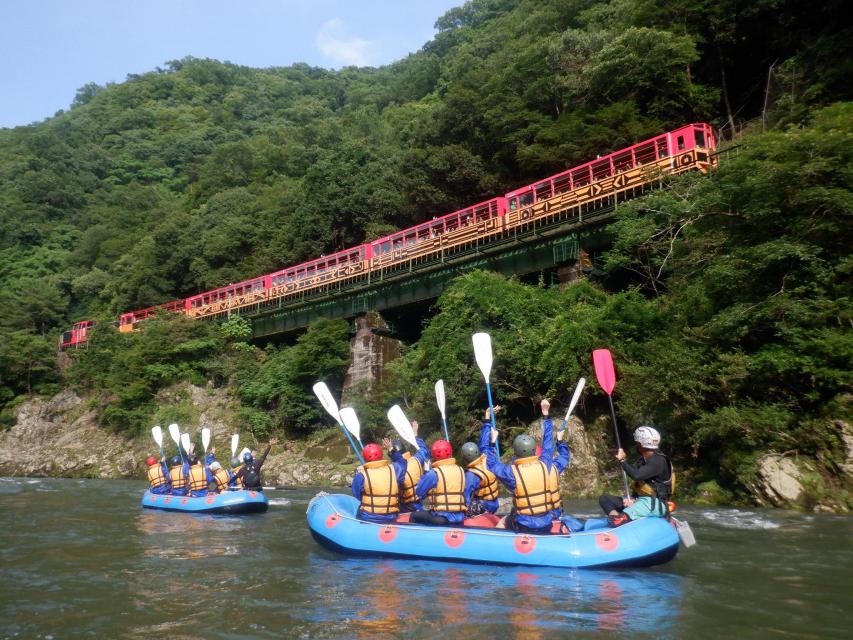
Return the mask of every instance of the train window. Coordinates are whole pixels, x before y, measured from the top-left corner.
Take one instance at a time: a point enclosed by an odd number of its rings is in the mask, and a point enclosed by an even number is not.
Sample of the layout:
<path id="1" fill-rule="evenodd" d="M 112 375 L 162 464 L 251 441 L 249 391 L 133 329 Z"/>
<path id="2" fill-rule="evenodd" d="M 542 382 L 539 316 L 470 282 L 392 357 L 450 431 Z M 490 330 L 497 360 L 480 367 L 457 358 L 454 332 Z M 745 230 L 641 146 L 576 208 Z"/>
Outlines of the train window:
<path id="1" fill-rule="evenodd" d="M 696 146 L 703 148 L 706 146 L 704 132 L 701 130 L 694 130 L 695 142 Z"/>
<path id="2" fill-rule="evenodd" d="M 571 173 L 571 177 L 574 187 L 577 187 L 589 184 L 591 180 L 590 179 L 589 167 L 586 167 L 576 170 Z"/>
<path id="3" fill-rule="evenodd" d="M 645 144 L 635 148 L 635 156 L 637 164 L 642 165 L 653 161 L 657 159 L 655 149 L 652 144 Z"/>
<path id="4" fill-rule="evenodd" d="M 565 192 L 570 191 L 572 187 L 570 174 L 566 174 L 559 177 L 554 180 L 554 193 L 557 194 Z"/>
<path id="5" fill-rule="evenodd" d="M 667 157 L 668 154 L 666 142 L 663 138 L 657 141 L 658 154 L 658 158 L 661 159 Z"/>
<path id="6" fill-rule="evenodd" d="M 390 241 L 386 241 L 381 244 L 380 249 L 380 253 L 384 254 L 390 252 L 391 250 L 391 245 Z"/>
<path id="7" fill-rule="evenodd" d="M 598 180 L 609 175 L 610 173 L 610 159 L 606 159 L 597 162 L 592 165 L 593 180 Z"/>
<path id="8" fill-rule="evenodd" d="M 683 150 L 685 149 L 684 136 L 678 136 L 677 139 L 677 146 L 678 150 Z"/>
<path id="9" fill-rule="evenodd" d="M 615 171 L 619 172 L 624 171 L 632 167 L 632 163 L 631 152 L 626 152 L 618 154 L 613 157 L 613 166 Z"/>
<path id="10" fill-rule="evenodd" d="M 527 192 L 520 195 L 519 198 L 519 207 L 525 207 L 531 205 L 533 202 L 533 192 Z"/>
<path id="11" fill-rule="evenodd" d="M 511 198 L 509 201 L 509 211 L 515 211 L 518 207 L 517 198 Z"/>

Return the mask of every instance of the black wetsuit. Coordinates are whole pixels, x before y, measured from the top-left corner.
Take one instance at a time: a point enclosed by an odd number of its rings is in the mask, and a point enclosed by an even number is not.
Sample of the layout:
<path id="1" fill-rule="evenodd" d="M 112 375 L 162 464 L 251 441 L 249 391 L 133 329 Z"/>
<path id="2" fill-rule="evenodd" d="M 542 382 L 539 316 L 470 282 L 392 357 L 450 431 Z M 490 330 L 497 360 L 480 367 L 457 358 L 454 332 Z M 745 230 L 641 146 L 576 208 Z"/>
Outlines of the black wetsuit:
<path id="1" fill-rule="evenodd" d="M 261 468 L 271 448 L 269 444 L 261 456 L 244 465 L 235 475 L 235 479 L 242 479 L 244 484 L 244 488 L 252 490 L 262 490 L 261 473 Z"/>
<path id="2" fill-rule="evenodd" d="M 670 467 L 665 456 L 656 453 L 647 459 L 641 458 L 639 466 L 635 467 L 625 461 L 621 462 L 621 466 L 632 480 L 641 481 L 657 480 L 662 482 L 669 479 L 671 472 Z M 612 511 L 622 512 L 624 505 L 622 496 L 602 495 L 599 499 L 599 503 L 604 512 L 608 514 Z"/>

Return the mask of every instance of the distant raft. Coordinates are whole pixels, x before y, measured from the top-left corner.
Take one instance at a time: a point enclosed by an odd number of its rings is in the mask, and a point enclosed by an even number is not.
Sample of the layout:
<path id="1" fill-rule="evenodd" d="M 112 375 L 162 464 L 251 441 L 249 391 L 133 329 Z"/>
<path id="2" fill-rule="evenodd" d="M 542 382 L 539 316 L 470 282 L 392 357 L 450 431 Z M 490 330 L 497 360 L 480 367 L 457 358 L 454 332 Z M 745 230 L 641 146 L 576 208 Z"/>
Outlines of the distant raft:
<path id="1" fill-rule="evenodd" d="M 352 496 L 320 493 L 310 501 L 307 512 L 308 525 L 315 540 L 327 549 L 347 555 L 380 556 L 489 564 L 576 568 L 607 568 L 644 567 L 662 564 L 674 558 L 679 548 L 679 537 L 674 526 L 665 519 L 652 517 L 634 521 L 616 528 L 601 528 L 568 534 L 538 535 L 519 533 L 510 530 L 467 527 L 441 527 L 399 523 L 379 524 L 362 521 L 355 518 L 359 503 Z"/>
<path id="2" fill-rule="evenodd" d="M 237 514 L 260 513 L 267 512 L 269 505 L 268 499 L 262 491 L 246 490 L 230 491 L 199 497 L 154 494 L 148 489 L 142 499 L 142 507 L 146 508 L 193 513 L 220 514 Z"/>

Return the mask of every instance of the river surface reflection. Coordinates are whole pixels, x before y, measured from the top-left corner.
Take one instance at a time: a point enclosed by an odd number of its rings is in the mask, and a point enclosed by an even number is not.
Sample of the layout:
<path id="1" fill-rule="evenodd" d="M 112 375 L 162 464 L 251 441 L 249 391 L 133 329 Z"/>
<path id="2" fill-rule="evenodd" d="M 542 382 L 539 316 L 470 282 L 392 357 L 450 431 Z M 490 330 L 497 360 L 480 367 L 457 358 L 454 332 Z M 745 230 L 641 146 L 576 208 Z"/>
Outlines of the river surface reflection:
<path id="1" fill-rule="evenodd" d="M 0 530 L 0 638 L 411 638 L 452 637 L 531 640 L 573 637 L 685 638 L 848 637 L 845 616 L 851 602 L 852 518 L 765 510 L 686 508 L 681 512 L 691 523 L 700 544 L 661 568 L 618 571 L 577 571 L 341 557 L 318 547 L 308 534 L 304 512 L 315 490 L 272 491 L 269 513 L 242 517 L 200 516 L 144 510 L 139 505 L 144 483 L 123 481 L 6 479 L 0 480 L 0 511 L 7 526 Z M 566 503 L 576 513 L 594 515 L 593 502 Z"/>

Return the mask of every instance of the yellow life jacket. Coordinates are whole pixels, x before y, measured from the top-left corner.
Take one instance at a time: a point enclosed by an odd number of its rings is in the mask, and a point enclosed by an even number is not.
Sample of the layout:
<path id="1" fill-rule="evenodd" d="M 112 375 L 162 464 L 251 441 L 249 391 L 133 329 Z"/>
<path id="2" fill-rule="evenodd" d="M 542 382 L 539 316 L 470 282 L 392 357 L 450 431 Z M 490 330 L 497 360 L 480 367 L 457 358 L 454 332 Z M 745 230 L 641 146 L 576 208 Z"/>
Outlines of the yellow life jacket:
<path id="1" fill-rule="evenodd" d="M 174 490 L 186 489 L 187 484 L 187 480 L 183 473 L 183 468 L 181 464 L 171 467 L 169 474 L 173 491 Z"/>
<path id="2" fill-rule="evenodd" d="M 562 502 L 560 490 L 560 475 L 556 466 L 557 465 L 552 464 L 549 469 L 548 484 L 549 495 L 548 497 L 551 510 L 562 509 Z"/>
<path id="3" fill-rule="evenodd" d="M 552 506 L 548 467 L 534 455 L 514 460 L 512 471 L 515 479 L 514 506 L 518 515 L 534 516 L 543 515 L 552 510 Z"/>
<path id="4" fill-rule="evenodd" d="M 467 511 L 464 494 L 465 484 L 464 470 L 456 464 L 455 458 L 448 458 L 432 462 L 432 470 L 437 474 L 437 485 L 427 493 L 430 510 L 449 512 L 463 512 Z"/>
<path id="5" fill-rule="evenodd" d="M 226 490 L 229 482 L 230 481 L 230 477 L 228 473 L 225 469 L 220 467 L 213 474 L 217 484 L 217 491 L 221 492 Z"/>
<path id="6" fill-rule="evenodd" d="M 209 484 L 207 478 L 206 470 L 204 464 L 199 463 L 190 467 L 189 476 L 189 485 L 190 491 L 196 492 L 209 489 Z"/>
<path id="7" fill-rule="evenodd" d="M 243 489 L 244 485 L 243 478 L 237 478 L 235 483 L 238 489 Z M 232 473 L 236 476 L 239 471 L 246 465 L 241 464 L 234 468 L 233 467 Z"/>
<path id="8" fill-rule="evenodd" d="M 168 483 L 168 481 L 163 472 L 162 466 L 159 463 L 154 465 L 149 466 L 147 473 L 148 480 L 152 489 L 158 488 Z"/>
<path id="9" fill-rule="evenodd" d="M 418 501 L 415 492 L 416 486 L 423 474 L 423 467 L 419 459 L 409 452 L 405 452 L 401 455 L 407 462 L 407 468 L 401 489 L 401 502 L 404 504 L 410 504 Z"/>
<path id="10" fill-rule="evenodd" d="M 388 460 L 384 459 L 365 463 L 363 469 L 364 484 L 361 501 L 361 508 L 364 512 L 379 515 L 387 515 L 399 512 L 399 489 L 394 466 Z"/>
<path id="11" fill-rule="evenodd" d="M 499 486 L 497 477 L 487 468 L 485 453 L 467 465 L 467 469 L 479 477 L 481 481 L 479 488 L 474 495 L 481 500 L 491 501 L 497 500 L 499 493 Z"/>

